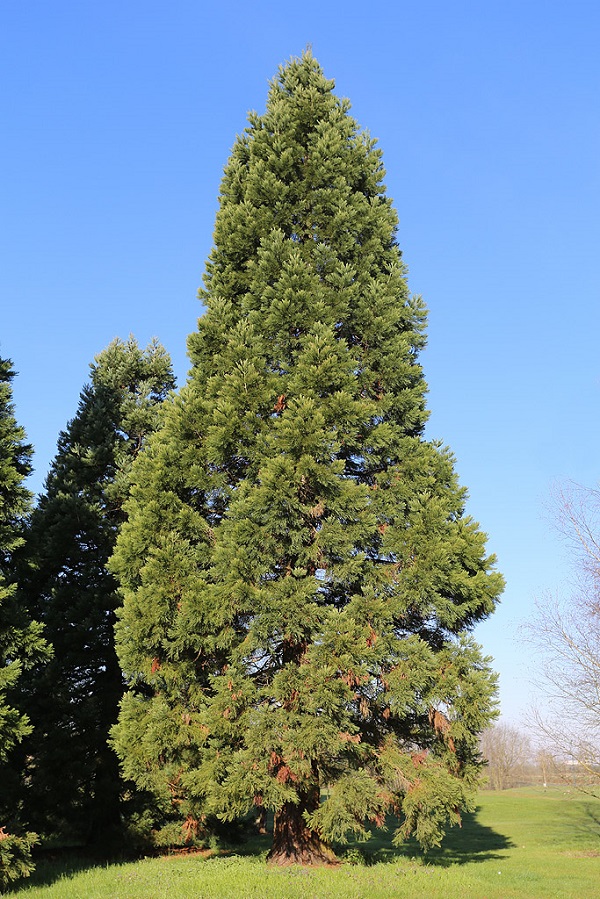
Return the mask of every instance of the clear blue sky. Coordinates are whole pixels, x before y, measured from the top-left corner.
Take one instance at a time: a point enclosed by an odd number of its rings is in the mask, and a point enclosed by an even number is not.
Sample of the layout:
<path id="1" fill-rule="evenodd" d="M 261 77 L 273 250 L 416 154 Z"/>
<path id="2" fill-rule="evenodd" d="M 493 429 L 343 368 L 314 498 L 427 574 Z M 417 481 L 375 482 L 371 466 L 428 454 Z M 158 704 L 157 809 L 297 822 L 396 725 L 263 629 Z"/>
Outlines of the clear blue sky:
<path id="1" fill-rule="evenodd" d="M 356 119 L 380 141 L 388 173 L 386 184 L 400 216 L 399 241 L 409 268 L 410 289 L 423 295 L 430 310 L 429 345 L 423 359 L 430 390 L 430 434 L 452 447 L 462 481 L 470 490 L 469 510 L 481 523 L 508 583 L 501 607 L 476 633 L 500 671 L 503 714 L 517 723 L 529 700 L 524 648 L 515 641 L 515 627 L 545 591 L 563 590 L 569 577 L 568 559 L 552 529 L 547 508 L 554 484 L 569 478 L 592 486 L 599 480 L 600 370 L 597 347 L 600 322 L 600 6 L 596 1 L 512 0 L 485 2 L 304 2 L 296 6 L 266 2 L 181 2 L 28 0 L 0 4 L 1 140 L 0 354 L 14 359 L 16 412 L 36 450 L 33 490 L 40 489 L 60 431 L 74 414 L 90 361 L 115 337 L 133 333 L 142 344 L 156 335 L 172 354 L 180 384 L 186 375 L 185 339 L 202 311 L 195 297 L 210 246 L 220 176 L 235 136 L 244 127 L 247 109 L 263 110 L 269 81 L 278 65 L 310 44 L 339 94 L 350 98 Z"/>

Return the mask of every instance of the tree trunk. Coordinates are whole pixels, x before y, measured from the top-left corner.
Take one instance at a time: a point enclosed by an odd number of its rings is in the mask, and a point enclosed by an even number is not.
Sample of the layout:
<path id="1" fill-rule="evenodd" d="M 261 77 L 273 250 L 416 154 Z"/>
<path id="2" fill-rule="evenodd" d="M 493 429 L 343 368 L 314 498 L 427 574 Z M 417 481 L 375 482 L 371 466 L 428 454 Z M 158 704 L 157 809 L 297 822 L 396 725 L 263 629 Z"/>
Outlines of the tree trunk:
<path id="1" fill-rule="evenodd" d="M 316 787 L 310 791 L 300 795 L 300 801 L 296 804 L 288 801 L 275 815 L 274 824 L 273 844 L 267 860 L 272 864 L 281 865 L 299 864 L 306 865 L 330 865 L 338 863 L 334 853 L 320 837 L 317 832 L 309 829 L 303 817 L 304 811 L 312 812 L 318 807 L 320 790 Z"/>

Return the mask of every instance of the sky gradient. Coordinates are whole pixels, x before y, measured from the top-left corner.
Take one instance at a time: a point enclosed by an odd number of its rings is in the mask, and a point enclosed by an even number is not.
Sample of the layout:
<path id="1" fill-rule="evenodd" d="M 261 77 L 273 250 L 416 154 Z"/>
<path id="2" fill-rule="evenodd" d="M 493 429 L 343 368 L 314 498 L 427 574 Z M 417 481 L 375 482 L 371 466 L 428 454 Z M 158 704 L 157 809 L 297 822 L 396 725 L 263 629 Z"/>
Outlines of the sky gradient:
<path id="1" fill-rule="evenodd" d="M 133 334 L 143 346 L 155 335 L 171 354 L 180 385 L 189 368 L 184 345 L 202 310 L 195 296 L 210 248 L 220 177 L 236 134 L 244 128 L 248 109 L 264 110 L 268 84 L 280 65 L 309 44 L 340 96 L 349 97 L 356 120 L 380 141 L 387 173 L 386 184 L 400 218 L 398 235 L 413 292 L 422 294 L 429 309 L 428 346 L 422 358 L 429 389 L 429 435 L 450 446 L 470 497 L 468 509 L 486 532 L 508 584 L 499 611 L 475 632 L 500 673 L 502 714 L 513 723 L 526 723 L 530 701 L 528 651 L 518 638 L 518 625 L 547 593 L 568 593 L 571 574 L 568 553 L 552 527 L 552 497 L 557 485 L 571 480 L 594 487 L 598 481 L 600 374 L 597 349 L 600 320 L 600 53 L 600 6 L 594 2 L 540 0 L 366 4 L 307 0 L 298 7 L 264 2 L 151 2 L 106 0 L 102 4 L 33 0 L 1 4 L 0 33 L 3 186 L 0 192 L 0 355 L 12 358 L 19 375 L 13 386 L 18 419 L 36 449 L 31 489 L 40 491 L 61 430 L 73 416 L 93 358 L 114 338 Z"/>

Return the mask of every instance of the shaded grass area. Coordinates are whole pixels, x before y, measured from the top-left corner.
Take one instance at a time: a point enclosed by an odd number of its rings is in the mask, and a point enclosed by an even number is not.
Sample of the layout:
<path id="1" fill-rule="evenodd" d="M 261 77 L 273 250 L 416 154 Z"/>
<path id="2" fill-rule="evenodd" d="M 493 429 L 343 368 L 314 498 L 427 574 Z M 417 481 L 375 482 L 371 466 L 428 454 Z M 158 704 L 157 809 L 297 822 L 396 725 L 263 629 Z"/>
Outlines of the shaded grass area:
<path id="1" fill-rule="evenodd" d="M 459 896 L 490 899 L 517 897 L 555 897 L 559 899 L 600 896 L 600 801 L 564 791 L 528 788 L 497 793 L 481 793 L 477 812 L 465 816 L 462 828 L 450 831 L 440 848 L 424 854 L 411 842 L 397 848 L 391 844 L 391 832 L 379 832 L 366 843 L 338 850 L 344 862 L 336 869 L 270 868 L 264 863 L 270 837 L 258 837 L 229 852 L 169 856 L 108 864 L 71 852 L 41 859 L 34 876 L 6 894 L 24 899 L 174 899 L 234 897 L 264 899 L 330 899 L 376 899 Z"/>
<path id="2" fill-rule="evenodd" d="M 348 848 L 338 847 L 338 853 L 341 857 L 368 864 L 392 862 L 402 859 L 417 861 L 424 865 L 445 867 L 470 863 L 479 863 L 503 857 L 502 853 L 513 846 L 509 836 L 496 830 L 481 820 L 481 807 L 474 812 L 464 814 L 461 827 L 451 829 L 445 837 L 441 846 L 424 853 L 415 841 L 411 840 L 398 847 L 392 844 L 393 830 L 397 823 L 391 820 L 388 830 L 375 832 L 368 842 L 352 846 Z"/>

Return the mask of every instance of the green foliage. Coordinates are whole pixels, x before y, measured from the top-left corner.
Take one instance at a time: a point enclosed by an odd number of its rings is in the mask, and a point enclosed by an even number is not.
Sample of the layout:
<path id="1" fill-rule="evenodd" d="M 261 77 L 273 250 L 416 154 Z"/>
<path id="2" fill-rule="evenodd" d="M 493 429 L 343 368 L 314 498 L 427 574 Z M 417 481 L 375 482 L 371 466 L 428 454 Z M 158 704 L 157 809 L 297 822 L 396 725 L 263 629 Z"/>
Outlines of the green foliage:
<path id="1" fill-rule="evenodd" d="M 215 234 L 201 298 L 207 308 L 188 344 L 193 366 L 187 386 L 167 410 L 162 428 L 134 467 L 132 497 L 111 565 L 122 585 L 124 600 L 117 627 L 118 652 L 130 685 L 113 738 L 127 775 L 157 796 L 167 814 L 200 820 L 210 814 L 232 821 L 257 806 L 275 811 L 275 852 L 285 856 L 303 831 L 312 843 L 368 834 L 392 810 L 402 817 L 401 835 L 415 833 L 425 846 L 438 843 L 446 822 L 455 823 L 480 770 L 476 735 L 494 715 L 495 678 L 468 631 L 492 611 L 503 584 L 477 524 L 464 514 L 465 492 L 458 483 L 449 451 L 423 438 L 426 386 L 417 356 L 424 344 L 425 307 L 409 293 L 396 237 L 397 216 L 385 194 L 381 153 L 349 114 L 349 103 L 338 99 L 310 53 L 282 68 L 271 86 L 265 115 L 255 114 L 234 147 L 223 178 Z"/>
<path id="2" fill-rule="evenodd" d="M 41 625 L 29 620 L 17 600 L 16 592 L 14 555 L 23 542 L 24 521 L 30 508 L 31 496 L 23 483 L 30 472 L 31 446 L 26 443 L 24 431 L 15 421 L 11 384 L 14 374 L 9 360 L 0 359 L 0 778 L 6 788 L 15 749 L 31 731 L 31 725 L 19 702 L 19 688 L 25 671 L 48 656 L 48 648 L 41 634 Z M 10 819 L 14 820 L 15 809 L 9 806 L 1 809 L 2 820 L 0 828 L 0 888 L 4 888 L 10 881 L 27 874 L 32 868 L 30 850 L 36 839 L 35 834 L 16 835 L 6 833 L 4 829 Z"/>
<path id="3" fill-rule="evenodd" d="M 31 850 L 38 841 L 36 834 L 30 832 L 20 836 L 15 836 L 7 833 L 0 827 L 0 891 L 2 892 L 13 882 L 21 878 L 29 876 L 34 867 L 31 857 Z"/>
<path id="4" fill-rule="evenodd" d="M 77 414 L 60 435 L 57 452 L 37 506 L 33 513 L 22 558 L 21 598 L 35 618 L 44 624 L 46 636 L 55 650 L 51 662 L 34 670 L 23 684 L 28 711 L 36 731 L 22 748 L 28 773 L 21 796 L 27 819 L 44 834 L 79 840 L 104 840 L 120 826 L 122 784 L 116 758 L 107 744 L 108 729 L 115 722 L 124 684 L 115 653 L 113 627 L 119 598 L 115 581 L 106 564 L 125 516 L 123 504 L 128 492 L 131 465 L 157 423 L 159 406 L 174 385 L 170 361 L 164 349 L 154 341 L 143 351 L 131 337 L 126 343 L 116 339 L 94 360 L 89 384 L 82 390 Z"/>
<path id="5" fill-rule="evenodd" d="M 38 624 L 29 622 L 16 601 L 16 586 L 14 582 L 14 553 L 23 542 L 24 520 L 30 508 L 31 495 L 24 485 L 25 479 L 30 472 L 31 446 L 25 443 L 25 433 L 15 420 L 11 384 L 14 374 L 10 361 L 0 358 L 0 763 L 5 762 L 10 752 L 30 730 L 27 717 L 11 703 L 17 683 L 24 669 L 45 653 L 45 648 Z"/>

